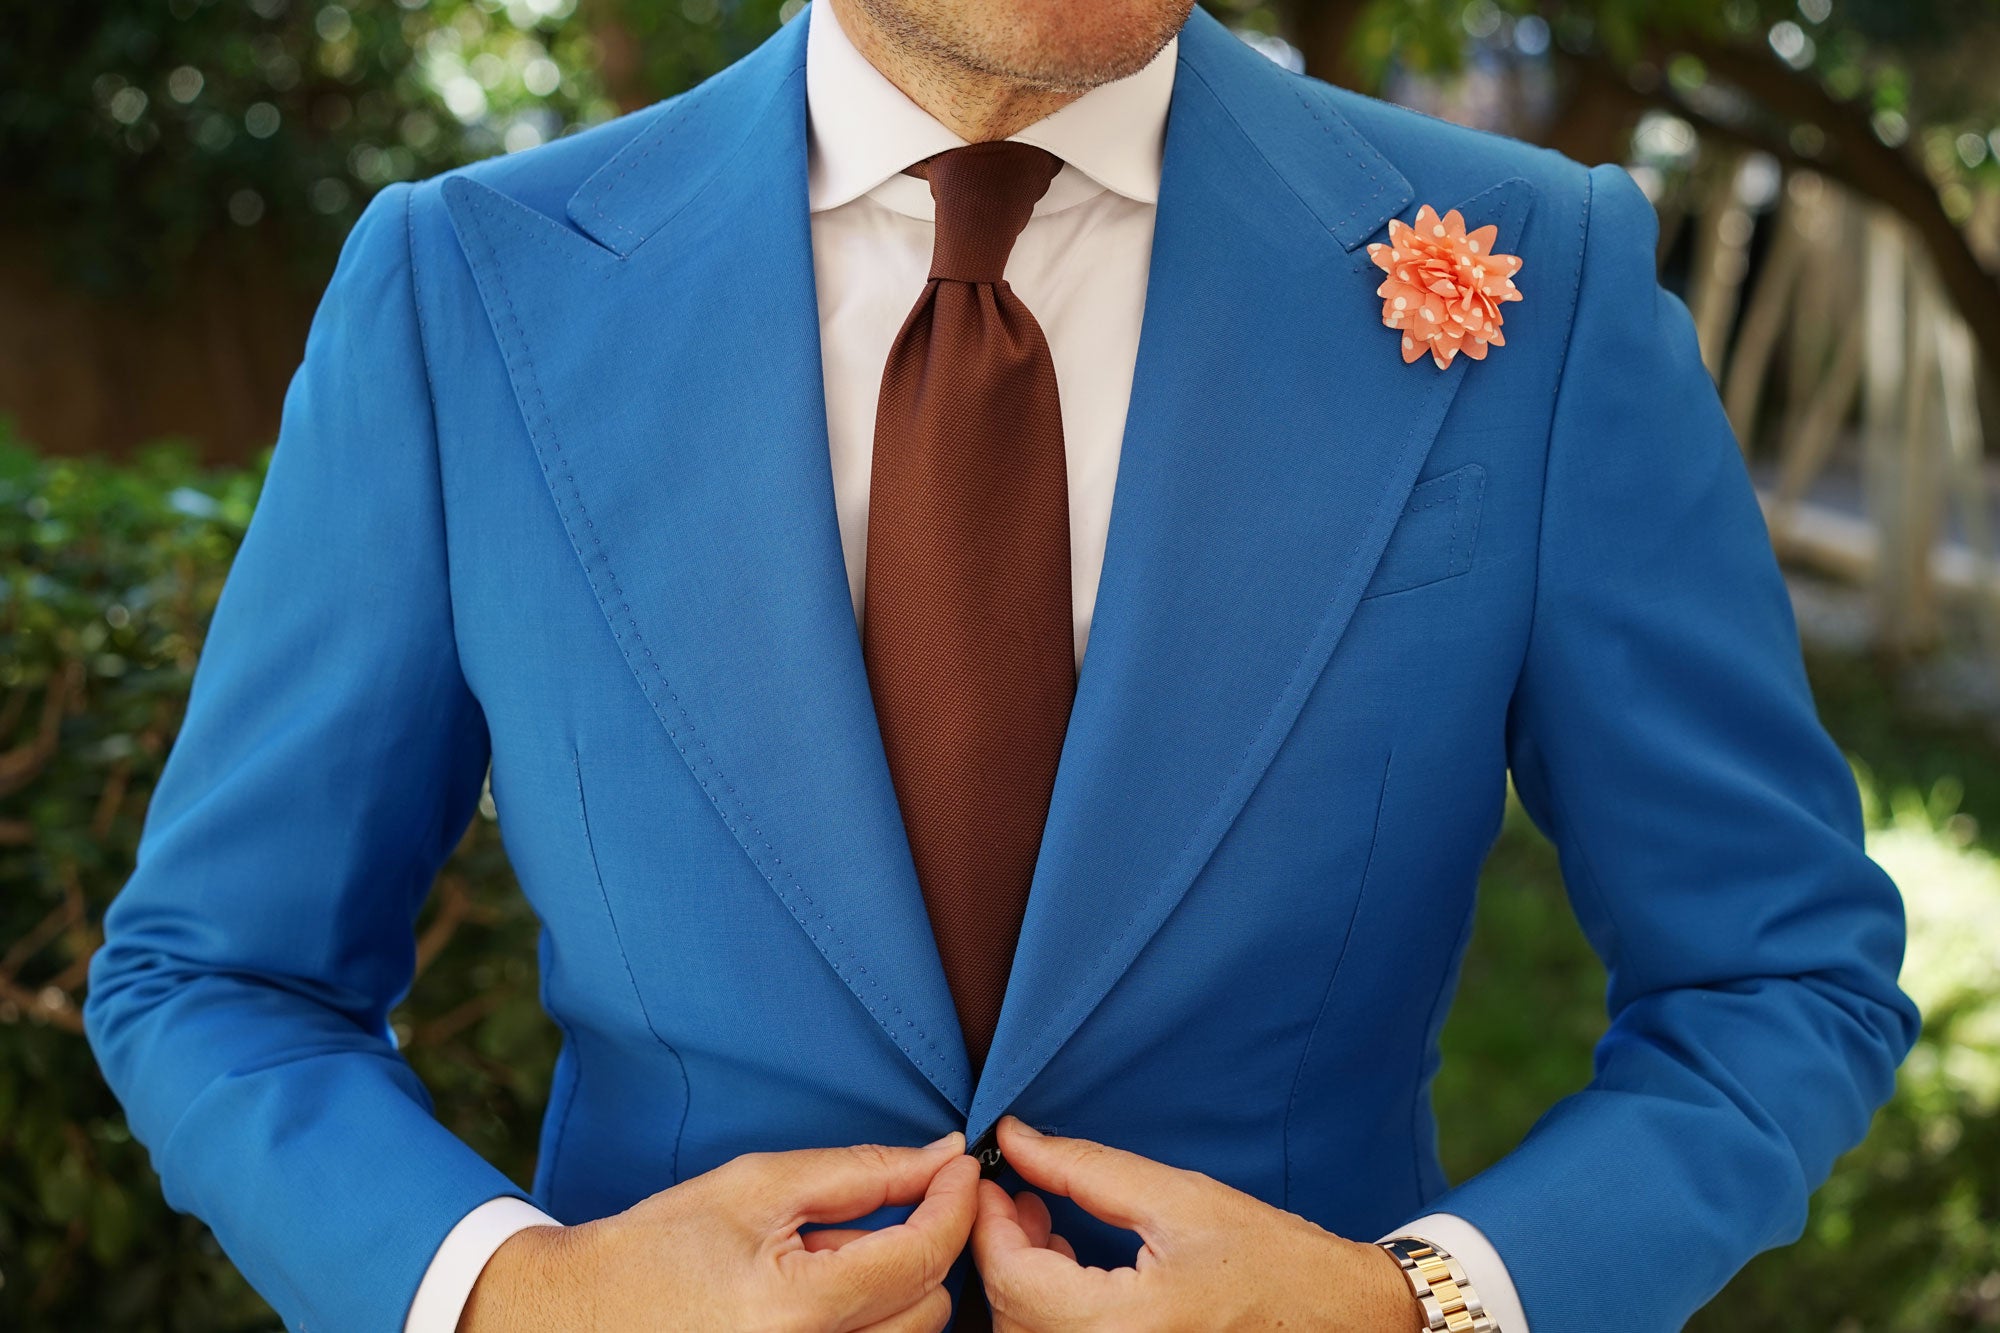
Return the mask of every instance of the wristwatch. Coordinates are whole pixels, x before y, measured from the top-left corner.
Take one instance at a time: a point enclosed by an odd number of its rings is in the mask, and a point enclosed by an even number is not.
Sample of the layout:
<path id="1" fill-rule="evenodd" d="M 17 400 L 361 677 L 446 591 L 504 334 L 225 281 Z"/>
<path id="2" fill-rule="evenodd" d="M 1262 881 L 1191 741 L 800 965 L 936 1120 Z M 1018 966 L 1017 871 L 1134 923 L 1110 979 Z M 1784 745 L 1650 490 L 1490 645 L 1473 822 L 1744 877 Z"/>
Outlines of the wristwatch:
<path id="1" fill-rule="evenodd" d="M 1427 1321 L 1423 1326 L 1426 1333 L 1504 1333 L 1486 1311 L 1458 1261 L 1435 1245 L 1410 1237 L 1395 1237 L 1376 1242 L 1396 1259 L 1417 1298 Z"/>

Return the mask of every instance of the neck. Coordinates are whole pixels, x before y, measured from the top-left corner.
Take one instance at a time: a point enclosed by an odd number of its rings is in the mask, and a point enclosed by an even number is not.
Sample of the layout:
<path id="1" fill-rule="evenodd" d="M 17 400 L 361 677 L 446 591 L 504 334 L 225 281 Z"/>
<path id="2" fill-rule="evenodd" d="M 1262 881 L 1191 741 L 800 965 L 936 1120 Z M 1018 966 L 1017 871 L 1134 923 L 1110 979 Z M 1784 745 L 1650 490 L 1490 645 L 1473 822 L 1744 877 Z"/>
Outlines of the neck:
<path id="1" fill-rule="evenodd" d="M 907 97 L 968 143 L 1004 139 L 1081 96 L 1081 91 L 1035 87 L 973 67 L 950 52 L 921 40 L 921 34 L 884 24 L 871 14 L 865 0 L 816 0 L 829 5 L 848 38 L 861 54 Z"/>

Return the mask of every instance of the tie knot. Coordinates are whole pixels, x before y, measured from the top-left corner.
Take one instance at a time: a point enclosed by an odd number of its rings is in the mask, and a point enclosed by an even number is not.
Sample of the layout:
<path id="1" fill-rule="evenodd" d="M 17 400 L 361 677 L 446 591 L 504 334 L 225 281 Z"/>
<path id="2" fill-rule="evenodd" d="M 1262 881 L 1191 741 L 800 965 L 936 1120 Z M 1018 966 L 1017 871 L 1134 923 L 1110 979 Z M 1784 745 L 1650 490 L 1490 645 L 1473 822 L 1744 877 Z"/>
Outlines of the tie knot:
<path id="1" fill-rule="evenodd" d="M 922 164 L 935 204 L 935 235 L 930 277 L 969 282 L 1000 282 L 1012 247 L 1061 166 L 1061 160 L 1044 149 L 1016 141 L 998 140 L 971 144 L 939 153 Z"/>

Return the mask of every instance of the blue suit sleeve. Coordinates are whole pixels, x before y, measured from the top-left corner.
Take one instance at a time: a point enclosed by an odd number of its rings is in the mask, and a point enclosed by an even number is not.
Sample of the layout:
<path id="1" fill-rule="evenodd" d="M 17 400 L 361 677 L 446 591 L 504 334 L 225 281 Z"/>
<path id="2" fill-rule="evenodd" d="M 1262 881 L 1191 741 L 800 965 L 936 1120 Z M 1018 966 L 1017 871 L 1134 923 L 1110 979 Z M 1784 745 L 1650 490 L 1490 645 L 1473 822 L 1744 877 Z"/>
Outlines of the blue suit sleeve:
<path id="1" fill-rule="evenodd" d="M 1855 777 L 1816 716 L 1787 593 L 1747 471 L 1701 356 L 1687 308 L 1655 278 L 1656 213 L 1622 167 L 1594 167 L 1576 314 L 1550 438 L 1532 630 L 1507 723 L 1514 784 L 1530 817 L 1556 845 L 1571 906 L 1608 971 L 1608 1022 L 1587 1087 L 1552 1106 L 1511 1154 L 1424 1206 L 1475 1222 L 1503 1255 L 1535 1333 L 1674 1331 L 1756 1253 L 1801 1235 L 1810 1194 L 1865 1132 L 1918 1031 L 1918 1011 L 1896 984 L 1906 935 L 1897 887 L 1866 854 Z"/>
<path id="2" fill-rule="evenodd" d="M 135 870 L 107 912 L 83 1014 L 89 1042 L 176 1209 L 205 1219 L 232 1260 L 294 1330 L 394 1333 L 439 1242 L 478 1203 L 522 1191 L 434 1118 L 427 1090 L 398 1051 L 386 1018 L 413 980 L 415 914 L 474 809 L 489 753 L 484 718 L 460 674 L 452 627 L 434 427 L 410 261 L 407 186 L 391 186 L 370 203 L 345 245 L 288 393 L 266 486 L 226 580 L 195 675 L 186 716 L 149 807 Z"/>

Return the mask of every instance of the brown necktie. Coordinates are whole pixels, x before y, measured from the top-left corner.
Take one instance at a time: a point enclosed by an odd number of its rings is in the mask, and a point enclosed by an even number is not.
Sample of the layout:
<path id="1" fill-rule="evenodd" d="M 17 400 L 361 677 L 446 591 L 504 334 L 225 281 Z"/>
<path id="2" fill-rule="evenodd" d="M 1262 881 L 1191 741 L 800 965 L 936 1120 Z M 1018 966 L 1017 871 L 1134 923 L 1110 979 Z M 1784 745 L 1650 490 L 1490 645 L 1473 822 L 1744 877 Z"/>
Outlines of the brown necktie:
<path id="1" fill-rule="evenodd" d="M 1043 332 L 1002 276 L 1009 252 L 1061 164 L 1053 154 L 1024 143 L 991 140 L 946 151 L 909 170 L 928 179 L 937 210 L 930 277 L 890 347 L 880 391 L 870 485 L 862 639 L 872 695 L 920 886 L 976 1076 L 990 1046 L 1025 907 L 1075 688 L 1067 477 L 1055 372 Z"/>

